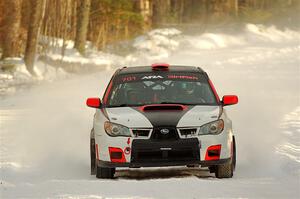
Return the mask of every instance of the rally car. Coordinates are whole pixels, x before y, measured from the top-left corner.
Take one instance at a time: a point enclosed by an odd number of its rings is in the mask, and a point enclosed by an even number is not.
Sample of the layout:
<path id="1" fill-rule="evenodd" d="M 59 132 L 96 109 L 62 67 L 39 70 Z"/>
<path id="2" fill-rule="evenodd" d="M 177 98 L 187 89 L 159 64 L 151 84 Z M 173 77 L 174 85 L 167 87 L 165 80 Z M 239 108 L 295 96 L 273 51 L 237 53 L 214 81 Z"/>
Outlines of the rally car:
<path id="1" fill-rule="evenodd" d="M 87 106 L 96 108 L 90 140 L 91 174 L 95 174 L 97 178 L 113 178 L 117 167 L 127 167 L 131 168 L 173 166 L 195 166 L 208 167 L 211 173 L 215 173 L 216 178 L 232 178 L 236 163 L 236 148 L 234 135 L 232 129 L 232 123 L 223 107 L 238 103 L 238 97 L 234 95 L 226 95 L 220 100 L 216 91 L 206 72 L 199 67 L 187 66 L 177 66 L 166 64 L 154 64 L 150 66 L 126 67 L 117 70 L 112 77 L 101 101 L 99 98 L 88 98 L 86 102 Z"/>

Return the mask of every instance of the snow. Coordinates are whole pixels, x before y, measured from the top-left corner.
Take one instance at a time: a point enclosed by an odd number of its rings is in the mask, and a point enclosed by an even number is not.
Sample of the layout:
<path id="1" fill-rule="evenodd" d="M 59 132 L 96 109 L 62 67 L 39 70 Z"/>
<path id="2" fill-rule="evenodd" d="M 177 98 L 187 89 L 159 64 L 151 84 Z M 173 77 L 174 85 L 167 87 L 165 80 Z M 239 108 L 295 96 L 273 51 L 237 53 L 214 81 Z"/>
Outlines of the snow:
<path id="1" fill-rule="evenodd" d="M 148 33 L 142 36 L 136 38 L 133 43 L 133 46 L 135 49 L 137 51 L 127 56 L 125 60 L 129 64 L 144 64 L 142 63 L 146 61 L 146 62 L 158 60 L 166 58 L 168 58 L 172 52 L 178 49 L 180 43 L 179 39 L 182 31 L 172 28 L 168 29 L 158 29 L 151 31 Z"/>
<path id="2" fill-rule="evenodd" d="M 40 83 L 44 81 L 51 82 L 56 80 L 68 78 L 68 77 L 72 76 L 71 74 L 66 72 L 63 68 L 59 67 L 54 67 L 42 61 L 37 59 L 34 66 L 34 70 L 37 76 L 31 75 L 27 70 L 24 62 L 22 58 L 11 58 L 4 61 L 16 65 L 13 71 L 0 71 L 0 95 L 12 94 L 16 92 L 20 86 L 25 86 L 29 87 L 32 85 Z M 60 61 L 64 62 L 65 64 L 82 65 L 93 66 L 97 66 L 99 70 L 110 70 L 115 68 L 115 66 L 119 65 L 124 62 L 124 58 L 114 54 L 101 52 L 95 49 L 87 42 L 88 49 L 87 56 L 82 56 L 77 50 L 73 48 L 75 42 L 71 41 L 65 41 L 65 52 L 63 57 L 61 54 L 61 49 L 64 43 L 62 39 L 54 38 L 50 37 L 42 36 L 39 41 L 40 45 L 49 45 L 48 48 L 47 56 L 53 60 Z"/>
<path id="3" fill-rule="evenodd" d="M 73 49 L 66 49 L 65 56 L 64 54 L 63 58 L 60 52 L 52 52 L 47 55 L 52 58 L 54 60 L 62 60 L 65 62 L 80 64 L 90 64 L 99 65 L 99 67 L 104 66 L 102 65 L 107 65 L 111 66 L 111 65 L 120 63 L 119 59 L 123 59 L 122 58 L 116 55 L 107 53 L 100 52 L 93 50 L 89 52 L 88 52 L 86 57 L 83 57 L 77 50 Z"/>
<path id="4" fill-rule="evenodd" d="M 87 42 L 86 47 L 87 49 L 86 56 L 82 56 L 74 47 L 74 42 L 69 40 L 63 41 L 63 39 L 50 37 L 46 36 L 42 36 L 40 39 L 40 43 L 45 45 L 49 45 L 48 49 L 47 56 L 53 59 L 54 60 L 61 60 L 68 63 L 84 64 L 88 64 L 99 65 L 99 67 L 104 66 L 102 65 L 108 66 L 108 70 L 112 65 L 116 64 L 120 64 L 120 60 L 122 60 L 122 57 L 112 54 L 99 51 L 89 42 Z M 62 47 L 65 47 L 64 56 L 62 56 Z"/>
<path id="5" fill-rule="evenodd" d="M 283 166 L 288 169 L 288 171 L 291 175 L 300 176 L 300 139 L 300 107 L 299 105 L 296 109 L 289 113 L 284 116 L 280 125 L 280 127 L 282 130 L 282 139 L 280 143 L 276 147 L 276 152 L 281 155 L 283 156 L 283 162 L 284 160 Z"/>
<path id="6" fill-rule="evenodd" d="M 248 24 L 243 32 L 234 34 L 208 33 L 192 36 L 177 33 L 171 36 L 156 30 L 152 34 L 161 36 L 162 43 L 152 41 L 148 36 L 138 41 L 137 52 L 132 52 L 131 58 L 124 58 L 124 65 L 149 64 L 153 62 L 167 62 L 173 64 L 198 65 L 208 72 L 220 96 L 227 94 L 238 94 L 240 101 L 238 105 L 226 107 L 227 111 L 233 122 L 237 145 L 237 168 L 233 179 L 217 179 L 205 169 L 180 167 L 141 169 L 124 169 L 117 171 L 117 178 L 113 180 L 101 180 L 89 175 L 89 136 L 94 110 L 84 106 L 86 97 L 101 96 L 114 70 L 108 70 L 84 76 L 74 76 L 60 79 L 51 83 L 43 83 L 34 87 L 16 92 L 15 95 L 5 96 L 0 99 L 0 198 L 106 198 L 133 198 L 137 199 L 154 198 L 300 198 L 300 165 L 299 158 L 300 138 L 299 133 L 300 115 L 300 46 L 299 39 L 300 31 L 284 30 L 258 25 Z M 141 49 L 148 45 L 150 41 L 160 47 L 157 51 L 149 47 L 150 53 Z M 162 38 L 166 38 L 178 43 L 177 47 L 166 46 Z M 162 48 L 167 53 L 159 57 Z"/>
<path id="7" fill-rule="evenodd" d="M 24 62 L 22 60 L 20 63 L 16 64 L 14 71 L 10 71 L 2 72 L 0 74 L 0 96 L 2 95 L 13 94 L 19 89 L 23 87 L 29 87 L 35 84 L 37 84 L 41 81 L 47 81 L 49 82 L 60 79 L 64 79 L 71 75 L 65 72 L 62 68 L 55 68 L 44 63 L 40 61 L 35 62 L 34 70 L 36 74 L 36 76 L 31 75 L 27 70 Z"/>

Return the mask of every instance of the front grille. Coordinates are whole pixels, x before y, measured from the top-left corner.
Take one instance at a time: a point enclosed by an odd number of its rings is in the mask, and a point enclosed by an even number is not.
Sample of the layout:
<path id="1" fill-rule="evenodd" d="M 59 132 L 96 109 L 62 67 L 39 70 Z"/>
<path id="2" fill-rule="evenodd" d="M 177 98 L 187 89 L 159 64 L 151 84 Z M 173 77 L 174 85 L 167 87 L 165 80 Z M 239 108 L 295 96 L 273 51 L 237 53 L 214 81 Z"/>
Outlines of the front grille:
<path id="1" fill-rule="evenodd" d="M 178 129 L 181 136 L 184 137 L 188 137 L 196 135 L 197 131 L 197 128 L 181 128 L 183 129 Z"/>
<path id="2" fill-rule="evenodd" d="M 197 138 L 186 138 L 188 139 L 168 140 L 161 141 L 151 140 L 140 140 L 142 139 L 137 140 L 133 140 L 132 147 L 132 152 L 131 159 L 132 163 L 152 163 L 181 162 L 195 161 L 200 160 L 200 146 L 199 142 Z"/>
<path id="3" fill-rule="evenodd" d="M 150 135 L 151 129 L 134 129 L 132 130 L 134 137 L 148 137 Z"/>
<path id="4" fill-rule="evenodd" d="M 179 139 L 179 138 L 176 128 L 170 127 L 160 127 L 158 128 L 154 128 L 153 131 L 151 138 L 151 139 L 156 140 L 174 140 Z"/>

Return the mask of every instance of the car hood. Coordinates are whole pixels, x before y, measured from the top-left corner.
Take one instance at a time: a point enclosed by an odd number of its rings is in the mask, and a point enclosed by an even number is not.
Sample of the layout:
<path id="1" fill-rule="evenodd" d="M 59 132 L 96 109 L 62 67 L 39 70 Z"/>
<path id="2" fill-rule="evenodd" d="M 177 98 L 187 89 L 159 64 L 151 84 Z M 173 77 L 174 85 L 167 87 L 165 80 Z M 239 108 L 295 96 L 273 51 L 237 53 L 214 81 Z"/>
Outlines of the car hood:
<path id="1" fill-rule="evenodd" d="M 200 126 L 206 123 L 216 120 L 219 116 L 220 110 L 220 106 L 202 106 L 189 106 L 184 110 L 166 110 L 144 111 L 139 107 L 126 107 L 106 108 L 105 111 L 110 121 L 116 123 L 126 126 L 130 128 L 147 128 L 167 126 L 185 127 L 194 126 Z"/>

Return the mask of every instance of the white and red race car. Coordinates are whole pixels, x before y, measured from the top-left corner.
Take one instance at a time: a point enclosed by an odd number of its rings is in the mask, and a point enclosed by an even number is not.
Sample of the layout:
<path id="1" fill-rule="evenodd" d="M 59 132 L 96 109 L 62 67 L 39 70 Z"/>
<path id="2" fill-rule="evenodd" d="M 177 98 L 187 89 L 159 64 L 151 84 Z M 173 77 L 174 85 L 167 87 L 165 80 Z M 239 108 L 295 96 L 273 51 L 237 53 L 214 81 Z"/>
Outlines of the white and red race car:
<path id="1" fill-rule="evenodd" d="M 210 172 L 214 172 L 217 178 L 231 178 L 236 164 L 236 147 L 232 127 L 232 123 L 223 107 L 238 103 L 238 98 L 234 95 L 226 95 L 220 100 L 212 83 L 205 72 L 200 67 L 182 66 L 171 66 L 167 64 L 153 64 L 152 66 L 132 67 L 125 67 L 117 70 L 111 79 L 102 99 L 96 98 L 88 98 L 86 104 L 90 107 L 96 108 L 90 139 L 91 174 L 96 174 L 96 178 L 113 178 L 117 167 L 124 167 L 134 168 L 145 167 L 178 166 L 194 166 L 209 167 Z"/>

